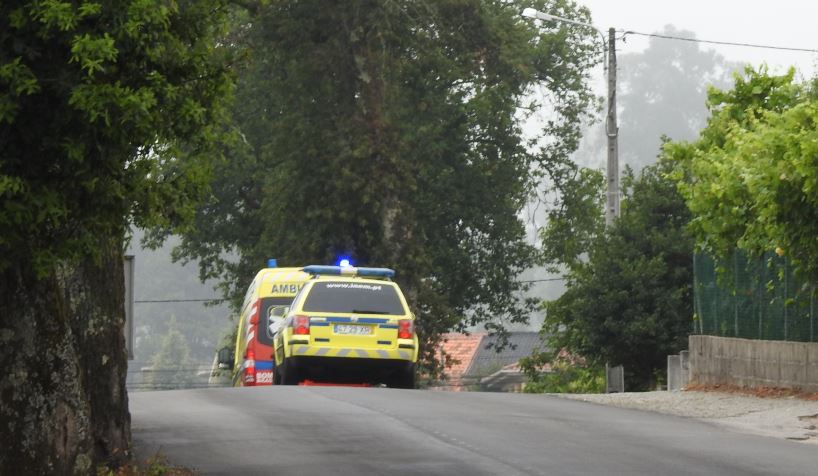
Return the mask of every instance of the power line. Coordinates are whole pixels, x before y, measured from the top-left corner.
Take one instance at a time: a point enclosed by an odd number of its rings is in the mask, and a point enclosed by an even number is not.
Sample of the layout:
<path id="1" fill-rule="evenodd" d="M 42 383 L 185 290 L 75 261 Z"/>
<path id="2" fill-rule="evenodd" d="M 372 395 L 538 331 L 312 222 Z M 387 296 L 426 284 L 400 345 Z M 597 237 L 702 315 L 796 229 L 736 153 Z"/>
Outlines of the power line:
<path id="1" fill-rule="evenodd" d="M 175 303 L 198 302 L 223 302 L 228 301 L 228 299 L 222 298 L 209 298 L 207 299 L 178 299 L 156 300 L 135 300 L 134 303 Z M 525 283 L 547 282 L 552 281 L 564 281 L 567 279 L 563 277 L 559 277 L 557 278 L 552 278 L 528 280 L 522 280 L 518 282 Z"/>
<path id="2" fill-rule="evenodd" d="M 169 368 L 147 369 L 131 369 L 126 372 L 129 374 L 149 373 L 170 372 L 210 372 L 212 369 L 210 365 L 205 366 L 207 367 L 189 367 Z"/>
<path id="3" fill-rule="evenodd" d="M 629 34 L 673 40 L 677 40 L 701 43 L 722 45 L 769 49 L 777 50 L 794 51 L 818 53 L 817 49 L 785 47 L 736 42 L 706 40 L 658 34 L 651 34 L 633 31 L 624 31 L 623 38 Z"/>
<path id="4" fill-rule="evenodd" d="M 563 277 L 559 277 L 557 278 L 548 278 L 542 279 L 526 280 L 522 280 L 518 282 L 525 283 L 548 282 L 553 281 L 564 281 L 567 279 Z"/>
<path id="5" fill-rule="evenodd" d="M 156 300 L 135 300 L 134 303 L 172 303 L 195 302 L 223 302 L 229 300 L 224 298 L 209 298 L 205 299 L 178 299 Z"/>

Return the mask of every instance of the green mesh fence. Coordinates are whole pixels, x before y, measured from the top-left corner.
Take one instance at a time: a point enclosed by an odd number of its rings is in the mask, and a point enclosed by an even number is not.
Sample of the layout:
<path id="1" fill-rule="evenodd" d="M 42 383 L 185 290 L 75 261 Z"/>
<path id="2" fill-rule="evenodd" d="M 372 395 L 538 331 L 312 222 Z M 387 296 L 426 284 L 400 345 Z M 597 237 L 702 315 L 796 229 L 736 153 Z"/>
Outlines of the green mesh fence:
<path id="1" fill-rule="evenodd" d="M 719 262 L 704 254 L 695 254 L 694 259 L 694 332 L 700 334 L 751 339 L 813 342 L 818 341 L 818 321 L 816 317 L 815 286 L 795 278 L 791 268 L 784 259 L 772 254 L 759 259 L 748 258 L 745 254 L 736 252 L 730 260 Z"/>

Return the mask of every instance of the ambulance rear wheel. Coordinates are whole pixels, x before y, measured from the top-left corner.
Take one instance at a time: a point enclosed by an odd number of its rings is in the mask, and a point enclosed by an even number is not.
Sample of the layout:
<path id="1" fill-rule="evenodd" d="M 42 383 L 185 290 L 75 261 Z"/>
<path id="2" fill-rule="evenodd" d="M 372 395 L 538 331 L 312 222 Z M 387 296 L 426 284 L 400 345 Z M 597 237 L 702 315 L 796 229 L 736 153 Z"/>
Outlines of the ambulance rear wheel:
<path id="1" fill-rule="evenodd" d="M 415 389 L 415 373 L 414 364 L 410 363 L 403 368 L 395 372 L 388 386 L 392 388 L 405 389 Z"/>
<path id="2" fill-rule="evenodd" d="M 281 384 L 286 385 L 297 385 L 300 381 L 296 364 L 292 359 L 285 359 L 280 368 L 280 380 Z"/>

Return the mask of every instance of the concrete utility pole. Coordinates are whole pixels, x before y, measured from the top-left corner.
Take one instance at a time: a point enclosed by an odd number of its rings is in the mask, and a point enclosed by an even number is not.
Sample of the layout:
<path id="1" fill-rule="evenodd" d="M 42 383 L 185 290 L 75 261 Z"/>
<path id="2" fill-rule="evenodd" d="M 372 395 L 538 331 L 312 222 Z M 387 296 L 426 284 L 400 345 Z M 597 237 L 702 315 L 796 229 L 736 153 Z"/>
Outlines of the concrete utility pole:
<path id="1" fill-rule="evenodd" d="M 547 21 L 557 21 L 581 26 L 595 30 L 601 37 L 603 48 L 603 54 L 607 54 L 607 60 L 602 62 L 606 70 L 607 82 L 607 113 L 605 130 L 607 138 L 607 194 L 605 216 L 606 227 L 610 227 L 620 214 L 620 205 L 618 151 L 618 130 L 616 108 L 616 65 L 615 42 L 615 28 L 610 28 L 607 42 L 603 32 L 593 25 L 552 15 L 531 8 L 527 8 L 522 12 L 522 16 Z"/>
<path id="2" fill-rule="evenodd" d="M 608 76 L 608 98 L 606 126 L 607 144 L 607 202 L 605 218 L 607 227 L 611 226 L 616 218 L 620 216 L 619 176 L 618 153 L 618 131 L 616 105 L 616 83 L 617 73 L 616 66 L 615 29 L 610 27 L 608 41 L 608 66 L 607 70 Z"/>

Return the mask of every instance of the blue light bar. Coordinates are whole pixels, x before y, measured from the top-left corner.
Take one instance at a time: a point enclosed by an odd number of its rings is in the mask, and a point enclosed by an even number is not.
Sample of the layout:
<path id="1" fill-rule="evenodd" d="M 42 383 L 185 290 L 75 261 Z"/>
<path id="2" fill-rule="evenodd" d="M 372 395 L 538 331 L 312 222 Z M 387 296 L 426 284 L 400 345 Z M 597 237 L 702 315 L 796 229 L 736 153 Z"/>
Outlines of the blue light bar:
<path id="1" fill-rule="evenodd" d="M 311 265 L 303 267 L 303 271 L 309 274 L 316 275 L 342 275 L 342 269 L 346 270 L 351 268 L 342 268 L 339 266 L 315 265 Z M 351 272 L 343 273 L 344 274 L 351 275 Z"/>
<path id="2" fill-rule="evenodd" d="M 277 259 L 271 258 L 267 260 L 267 267 L 270 268 L 276 268 L 277 266 Z"/>
<path id="3" fill-rule="evenodd" d="M 309 274 L 316 275 L 358 276 L 363 277 L 368 277 L 391 278 L 395 276 L 395 271 L 391 269 L 387 268 L 347 267 L 318 265 L 311 265 L 303 268 L 303 271 Z"/>
<path id="4" fill-rule="evenodd" d="M 391 269 L 387 268 L 375 268 L 360 267 L 352 269 L 356 269 L 356 273 L 358 276 L 371 277 L 378 277 L 393 278 L 395 275 L 395 271 Z"/>

